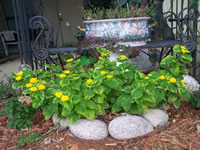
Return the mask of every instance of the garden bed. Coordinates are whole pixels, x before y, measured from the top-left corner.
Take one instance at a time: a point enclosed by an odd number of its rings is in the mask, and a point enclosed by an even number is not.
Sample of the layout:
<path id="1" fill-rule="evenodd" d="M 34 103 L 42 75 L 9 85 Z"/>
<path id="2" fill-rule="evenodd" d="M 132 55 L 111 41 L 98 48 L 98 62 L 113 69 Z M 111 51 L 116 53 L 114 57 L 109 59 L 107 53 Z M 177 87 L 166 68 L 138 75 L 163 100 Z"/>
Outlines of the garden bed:
<path id="1" fill-rule="evenodd" d="M 109 137 L 104 140 L 99 141 L 95 141 L 81 140 L 73 136 L 69 130 L 61 130 L 56 128 L 50 120 L 46 122 L 41 112 L 38 112 L 33 120 L 33 124 L 32 128 L 28 131 L 24 130 L 16 130 L 6 127 L 7 122 L 7 118 L 5 116 L 1 116 L 0 127 L 0 147 L 3 149 L 14 149 L 16 145 L 20 138 L 22 131 L 25 135 L 29 135 L 32 132 L 40 131 L 43 134 L 50 130 L 53 130 L 49 134 L 37 142 L 33 145 L 29 143 L 22 147 L 21 149 L 51 149 L 82 150 L 97 150 L 101 149 L 106 150 L 111 149 L 116 150 L 120 150 L 124 149 L 128 150 L 141 149 L 194 149 L 200 149 L 200 134 L 198 134 L 196 126 L 200 124 L 200 111 L 189 106 L 188 102 L 183 102 L 181 106 L 178 110 L 172 107 L 168 108 L 169 121 L 167 125 L 163 127 L 159 128 L 155 130 L 151 133 L 143 137 L 126 140 L 115 140 L 109 136 Z M 0 110 L 4 107 L 2 103 L 0 103 Z M 101 118 L 103 119 L 109 122 L 109 118 Z"/>

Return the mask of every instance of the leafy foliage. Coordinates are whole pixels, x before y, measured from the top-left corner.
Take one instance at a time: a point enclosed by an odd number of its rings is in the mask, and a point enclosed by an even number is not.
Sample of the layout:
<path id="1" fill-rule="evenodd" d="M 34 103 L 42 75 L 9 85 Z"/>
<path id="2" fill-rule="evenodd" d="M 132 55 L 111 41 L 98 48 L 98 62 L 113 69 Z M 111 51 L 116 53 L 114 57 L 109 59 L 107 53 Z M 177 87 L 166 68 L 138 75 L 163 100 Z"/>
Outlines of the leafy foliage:
<path id="1" fill-rule="evenodd" d="M 105 19 L 124 18 L 151 16 L 155 16 L 157 2 L 152 2 L 145 0 L 115 0 L 117 1 L 113 1 L 110 5 L 110 7 L 98 7 L 98 5 L 94 5 L 94 6 L 87 10 L 83 10 L 83 15 L 86 20 L 94 20 Z"/>
<path id="2" fill-rule="evenodd" d="M 29 143 L 33 145 L 34 144 L 38 141 L 45 137 L 47 135 L 52 131 L 50 130 L 46 132 L 47 133 L 42 134 L 39 132 L 31 132 L 29 135 L 25 136 L 24 133 L 21 133 L 20 138 L 16 146 L 16 148 L 20 148 Z"/>
<path id="3" fill-rule="evenodd" d="M 191 96 L 190 102 L 191 106 L 193 106 L 195 108 L 200 108 L 200 90 L 195 92 L 194 91 L 192 98 Z"/>
<path id="4" fill-rule="evenodd" d="M 185 84 L 182 75 L 188 73 L 188 71 L 183 64 L 188 64 L 193 60 L 185 46 L 176 45 L 174 48 L 174 52 L 179 57 L 168 56 L 161 61 L 161 70 L 151 72 L 150 74 L 146 75 L 138 71 L 138 68 L 128 64 L 129 60 L 126 56 L 123 55 L 116 59 L 116 61 L 111 62 L 108 58 L 111 53 L 110 51 L 104 48 L 96 48 L 100 55 L 99 62 L 95 63 L 93 68 L 91 68 L 86 72 L 83 67 L 83 63 L 80 59 L 76 60 L 72 58 L 66 60 L 66 67 L 63 71 L 60 66 L 50 65 L 46 65 L 49 71 L 44 72 L 41 70 L 30 71 L 32 70 L 26 70 L 22 72 L 12 74 L 16 80 L 13 84 L 13 88 L 19 88 L 23 87 L 23 94 L 31 95 L 32 101 L 32 107 L 35 109 L 42 108 L 45 119 L 48 120 L 55 112 L 60 118 L 67 117 L 72 124 L 81 118 L 86 118 L 90 120 L 94 119 L 99 115 L 105 112 L 106 109 L 112 109 L 113 112 L 125 111 L 132 114 L 140 114 L 148 111 L 148 108 L 152 108 L 160 105 L 163 103 L 168 103 L 173 104 L 177 109 L 181 103 L 181 98 L 188 101 L 190 98 L 190 93 L 184 88 Z M 121 63 L 118 66 L 117 63 Z"/>
<path id="5" fill-rule="evenodd" d="M 32 125 L 32 119 L 36 112 L 32 107 L 26 107 L 20 102 L 19 102 L 17 97 L 15 97 L 10 99 L 9 99 L 5 101 L 5 109 L 1 111 L 1 113 L 5 113 L 6 116 L 10 119 L 7 125 L 16 129 L 28 128 L 29 127 Z"/>

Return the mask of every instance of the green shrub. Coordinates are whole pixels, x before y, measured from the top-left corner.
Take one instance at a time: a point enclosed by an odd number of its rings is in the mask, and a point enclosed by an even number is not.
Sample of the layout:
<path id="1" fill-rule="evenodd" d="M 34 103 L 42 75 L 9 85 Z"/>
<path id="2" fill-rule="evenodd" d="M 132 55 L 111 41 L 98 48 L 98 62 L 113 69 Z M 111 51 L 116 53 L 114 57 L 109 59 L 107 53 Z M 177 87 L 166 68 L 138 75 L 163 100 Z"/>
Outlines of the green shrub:
<path id="1" fill-rule="evenodd" d="M 28 128 L 29 127 L 32 125 L 32 119 L 36 112 L 36 110 L 31 107 L 25 107 L 23 103 L 19 102 L 17 97 L 13 97 L 15 98 L 8 99 L 4 101 L 5 105 L 5 109 L 0 112 L 5 114 L 9 119 L 9 121 L 7 125 L 16 129 Z"/>
<path id="2" fill-rule="evenodd" d="M 91 68 L 86 72 L 80 59 L 74 60 L 73 58 L 66 60 L 66 70 L 62 70 L 60 66 L 52 65 L 46 65 L 49 71 L 43 72 L 43 70 L 26 70 L 22 72 L 12 73 L 12 76 L 17 80 L 13 84 L 13 88 L 23 88 L 23 94 L 30 95 L 32 99 L 32 107 L 35 109 L 42 108 L 45 119 L 48 120 L 55 112 L 60 118 L 67 117 L 71 123 L 74 123 L 81 118 L 86 118 L 90 120 L 94 119 L 99 115 L 105 112 L 106 109 L 112 109 L 113 112 L 125 111 L 132 114 L 140 114 L 148 111 L 148 108 L 152 108 L 158 106 L 163 103 L 168 103 L 173 104 L 177 109 L 181 103 L 181 97 L 185 100 L 189 100 L 190 96 L 189 92 L 184 88 L 185 84 L 182 75 L 188 73 L 188 70 L 185 68 L 184 63 L 188 64 L 193 60 L 188 51 L 184 46 L 176 45 L 174 48 L 174 53 L 179 57 L 168 56 L 161 61 L 161 70 L 151 72 L 150 74 L 146 75 L 138 71 L 138 68 L 128 64 L 129 60 L 126 56 L 122 55 L 117 61 L 111 62 L 108 58 L 111 53 L 110 51 L 103 48 L 97 48 L 97 50 L 100 54 L 99 61 L 94 64 L 94 68 Z M 117 63 L 122 63 L 118 65 Z"/>
<path id="3" fill-rule="evenodd" d="M 195 92 L 194 91 L 192 98 L 191 96 L 190 102 L 191 106 L 195 108 L 200 108 L 200 90 Z"/>

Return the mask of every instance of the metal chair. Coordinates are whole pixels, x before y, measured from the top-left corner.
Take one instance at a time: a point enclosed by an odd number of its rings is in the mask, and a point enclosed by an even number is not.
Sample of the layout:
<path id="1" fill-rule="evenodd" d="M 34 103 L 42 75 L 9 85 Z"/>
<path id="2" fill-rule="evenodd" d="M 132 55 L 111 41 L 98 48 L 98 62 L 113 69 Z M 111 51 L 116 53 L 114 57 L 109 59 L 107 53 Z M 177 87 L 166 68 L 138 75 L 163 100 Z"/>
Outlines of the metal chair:
<path id="1" fill-rule="evenodd" d="M 4 32 L 0 32 L 0 36 L 2 41 L 5 53 L 6 56 L 9 56 L 8 47 L 8 45 L 18 45 L 17 34 L 17 32 L 13 31 L 2 31 Z"/>

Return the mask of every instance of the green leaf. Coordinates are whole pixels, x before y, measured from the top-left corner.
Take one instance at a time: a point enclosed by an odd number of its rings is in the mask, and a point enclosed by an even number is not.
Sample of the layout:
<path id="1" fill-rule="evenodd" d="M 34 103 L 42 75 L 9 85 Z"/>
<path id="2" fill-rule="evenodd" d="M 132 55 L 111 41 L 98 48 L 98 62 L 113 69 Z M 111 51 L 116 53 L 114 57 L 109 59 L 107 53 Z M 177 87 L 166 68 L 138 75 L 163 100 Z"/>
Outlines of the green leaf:
<path id="1" fill-rule="evenodd" d="M 159 102 L 165 100 L 165 92 L 162 90 L 155 90 L 154 95 L 155 99 Z"/>
<path id="2" fill-rule="evenodd" d="M 102 96 L 97 95 L 95 96 L 95 100 L 97 103 L 101 103 L 100 104 L 104 102 L 104 96 L 100 95 Z"/>
<path id="3" fill-rule="evenodd" d="M 113 73 L 114 76 L 122 74 L 122 72 L 121 68 L 116 68 Z"/>
<path id="4" fill-rule="evenodd" d="M 40 91 L 32 95 L 32 105 L 34 109 L 36 109 L 40 107 L 43 103 L 44 99 L 44 91 Z"/>
<path id="5" fill-rule="evenodd" d="M 84 104 L 80 104 L 76 106 L 75 111 L 79 114 L 84 116 L 86 113 L 86 105 Z"/>
<path id="6" fill-rule="evenodd" d="M 89 120 L 94 120 L 96 118 L 95 114 L 95 110 L 90 109 L 86 109 L 86 111 L 84 115 L 83 116 L 87 118 Z"/>
<path id="7" fill-rule="evenodd" d="M 118 112 L 122 110 L 122 109 L 121 105 L 117 105 L 117 103 L 114 103 L 112 107 L 112 112 Z"/>
<path id="8" fill-rule="evenodd" d="M 77 104 L 83 99 L 81 95 L 73 95 L 72 100 L 73 105 L 74 104 Z"/>
<path id="9" fill-rule="evenodd" d="M 30 94 L 30 90 L 29 89 L 25 89 L 25 91 L 24 89 L 22 93 L 25 94 Z"/>
<path id="10" fill-rule="evenodd" d="M 53 103 L 49 103 L 48 105 L 43 108 L 43 114 L 45 118 L 45 120 L 49 120 L 54 113 L 57 113 L 58 109 L 58 104 Z"/>
<path id="11" fill-rule="evenodd" d="M 131 93 L 132 98 L 135 99 L 141 98 L 143 95 L 144 90 L 142 89 L 144 88 L 141 87 L 134 89 Z"/>
<path id="12" fill-rule="evenodd" d="M 119 90 L 120 90 L 120 86 L 118 80 L 114 79 L 108 79 L 103 83 L 106 85 L 110 88 L 112 89 Z"/>
<path id="13" fill-rule="evenodd" d="M 73 124 L 80 119 L 80 116 L 76 113 L 75 112 L 73 113 L 72 114 L 68 116 L 68 118 L 71 124 Z"/>
<path id="14" fill-rule="evenodd" d="M 189 101 L 191 97 L 189 91 L 187 89 L 183 88 L 178 88 L 178 93 L 182 96 L 183 100 L 188 101 Z"/>
<path id="15" fill-rule="evenodd" d="M 123 90 L 123 92 L 127 93 L 125 94 L 129 94 L 133 91 L 132 90 L 131 86 L 126 86 Z"/>
<path id="16" fill-rule="evenodd" d="M 177 61 L 177 59 L 173 56 L 169 55 L 163 59 L 162 60 L 160 64 L 160 67 L 163 68 L 167 68 L 170 64 L 178 62 Z"/>
<path id="17" fill-rule="evenodd" d="M 143 79 L 145 76 L 144 74 L 138 71 L 136 71 L 135 75 L 135 79 L 136 81 L 139 80 Z"/>
<path id="18" fill-rule="evenodd" d="M 82 82 L 78 81 L 80 82 L 76 81 L 73 81 L 71 85 L 72 87 L 72 89 L 79 91 L 80 91 L 80 88 L 81 84 L 80 83 Z"/>
<path id="19" fill-rule="evenodd" d="M 78 74 L 74 74 L 70 76 L 72 77 L 69 79 L 73 80 L 77 80 L 81 78 L 80 77 Z"/>
<path id="20" fill-rule="evenodd" d="M 145 87 L 145 92 L 147 92 L 149 94 L 153 94 L 154 93 L 156 89 L 155 85 L 151 84 L 149 84 L 149 85 Z"/>
<path id="21" fill-rule="evenodd" d="M 71 111 L 73 108 L 73 104 L 69 101 L 65 102 L 62 103 L 64 107 Z"/>
<path id="22" fill-rule="evenodd" d="M 74 71 L 76 72 L 74 73 L 84 73 L 85 71 L 85 69 L 81 66 L 77 66 Z"/>
<path id="23" fill-rule="evenodd" d="M 173 104 L 176 109 L 178 109 L 179 108 L 181 104 L 181 100 L 179 99 L 177 99 Z"/>
<path id="24" fill-rule="evenodd" d="M 62 88 L 67 87 L 71 84 L 70 83 L 69 80 L 65 79 L 61 79 L 59 83 Z"/>
<path id="25" fill-rule="evenodd" d="M 85 91 L 84 92 L 84 98 L 85 100 L 89 100 L 96 95 L 95 94 L 92 90 L 87 90 Z"/>
<path id="26" fill-rule="evenodd" d="M 61 115 L 64 117 L 68 116 L 70 114 L 71 110 L 70 110 L 65 107 L 64 108 L 63 106 Z"/>
<path id="27" fill-rule="evenodd" d="M 170 93 L 168 100 L 168 103 L 172 104 L 176 102 L 179 98 L 176 94 Z"/>
<path id="28" fill-rule="evenodd" d="M 90 101 L 85 101 L 83 102 L 86 106 L 87 107 L 91 109 L 95 109 L 96 107 L 95 101 L 94 103 L 92 100 L 88 100 Z"/>
<path id="29" fill-rule="evenodd" d="M 17 89 L 23 87 L 25 85 L 21 82 L 14 82 L 12 85 L 13 90 L 14 89 Z"/>
<path id="30" fill-rule="evenodd" d="M 94 87 L 93 91 L 97 94 L 102 95 L 104 91 L 104 87 L 102 86 L 96 86 L 98 87 Z"/>
<path id="31" fill-rule="evenodd" d="M 183 63 L 190 64 L 192 61 L 192 56 L 187 54 L 182 54 L 180 57 L 180 59 Z"/>
<path id="32" fill-rule="evenodd" d="M 128 113 L 133 114 L 139 115 L 143 112 L 142 111 L 139 106 L 140 105 L 133 103 L 135 104 L 131 104 L 131 107 L 129 111 L 128 112 Z"/>

